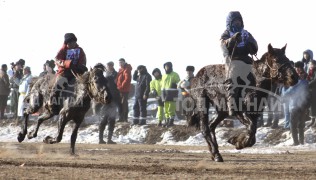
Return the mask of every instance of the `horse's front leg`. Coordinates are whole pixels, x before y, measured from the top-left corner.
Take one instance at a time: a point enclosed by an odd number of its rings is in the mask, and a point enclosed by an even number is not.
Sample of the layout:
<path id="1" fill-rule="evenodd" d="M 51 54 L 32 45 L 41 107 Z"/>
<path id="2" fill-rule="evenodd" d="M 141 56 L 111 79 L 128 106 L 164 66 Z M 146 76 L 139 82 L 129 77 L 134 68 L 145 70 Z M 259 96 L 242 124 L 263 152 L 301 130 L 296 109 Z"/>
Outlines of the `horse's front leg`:
<path id="1" fill-rule="evenodd" d="M 217 162 L 223 162 L 223 160 L 218 150 L 218 146 L 216 142 L 216 138 L 215 137 L 215 142 L 214 144 L 214 139 L 212 138 L 211 131 L 209 127 L 209 121 L 208 114 L 206 114 L 202 112 L 200 112 L 201 122 L 201 127 L 202 133 L 208 145 L 209 150 L 212 155 L 212 160 L 213 160 Z"/>
<path id="2" fill-rule="evenodd" d="M 228 116 L 227 112 L 218 112 L 216 116 L 217 117 L 214 117 L 209 126 L 210 128 L 211 141 L 212 149 L 212 154 L 214 154 L 214 160 L 218 162 L 223 162 L 223 159 L 220 153 L 219 154 L 218 145 L 216 138 L 215 130 L 217 126 L 224 118 Z"/>
<path id="3" fill-rule="evenodd" d="M 31 139 L 37 137 L 37 135 L 40 125 L 46 120 L 54 116 L 54 115 L 50 113 L 47 110 L 45 113 L 38 117 L 37 124 L 36 128 L 34 132 L 33 131 L 29 132 L 28 137 L 28 139 Z"/>
<path id="4" fill-rule="evenodd" d="M 75 119 L 75 127 L 73 129 L 71 137 L 71 143 L 70 154 L 72 155 L 76 155 L 75 152 L 75 143 L 77 138 L 78 130 L 84 118 L 84 116 L 80 117 L 79 117 Z"/>

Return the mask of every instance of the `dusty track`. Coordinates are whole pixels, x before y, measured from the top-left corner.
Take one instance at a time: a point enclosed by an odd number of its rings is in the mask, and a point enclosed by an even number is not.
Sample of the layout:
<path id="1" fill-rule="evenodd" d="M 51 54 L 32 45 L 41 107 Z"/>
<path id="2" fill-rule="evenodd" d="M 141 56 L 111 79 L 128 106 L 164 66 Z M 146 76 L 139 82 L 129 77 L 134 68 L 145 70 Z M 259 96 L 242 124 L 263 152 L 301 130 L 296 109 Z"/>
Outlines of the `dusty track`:
<path id="1" fill-rule="evenodd" d="M 80 155 L 76 157 L 68 156 L 69 144 L 58 144 L 50 145 L 39 143 L 0 143 L 0 179 L 108 179 L 181 179 L 185 178 L 190 179 L 211 179 L 209 178 L 224 179 L 230 178 L 239 179 L 314 179 L 316 171 L 315 167 L 316 163 L 316 152 L 311 151 L 307 152 L 300 152 L 296 151 L 287 153 L 277 154 L 240 154 L 222 153 L 225 163 L 217 163 L 210 160 L 210 155 L 204 152 L 196 153 L 185 151 L 195 151 L 206 150 L 206 147 L 195 146 L 191 147 L 187 146 L 169 146 L 147 145 L 109 145 L 87 144 L 77 144 L 77 153 Z"/>

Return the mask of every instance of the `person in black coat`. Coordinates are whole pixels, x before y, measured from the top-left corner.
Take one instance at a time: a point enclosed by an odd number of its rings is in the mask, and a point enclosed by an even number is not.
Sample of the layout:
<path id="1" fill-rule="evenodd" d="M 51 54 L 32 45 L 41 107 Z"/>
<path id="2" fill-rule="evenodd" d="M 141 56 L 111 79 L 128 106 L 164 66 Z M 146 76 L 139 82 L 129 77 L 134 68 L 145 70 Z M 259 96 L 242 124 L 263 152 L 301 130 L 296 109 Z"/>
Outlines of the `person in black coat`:
<path id="1" fill-rule="evenodd" d="M 150 74 L 147 71 L 146 67 L 142 65 L 138 66 L 133 75 L 133 80 L 138 82 L 137 83 L 135 87 L 135 100 L 133 108 L 134 112 L 133 124 L 135 125 L 137 124 L 142 125 L 146 124 L 147 112 L 147 108 L 146 110 L 147 104 L 147 100 L 149 95 L 150 89 L 150 83 L 152 79 Z"/>

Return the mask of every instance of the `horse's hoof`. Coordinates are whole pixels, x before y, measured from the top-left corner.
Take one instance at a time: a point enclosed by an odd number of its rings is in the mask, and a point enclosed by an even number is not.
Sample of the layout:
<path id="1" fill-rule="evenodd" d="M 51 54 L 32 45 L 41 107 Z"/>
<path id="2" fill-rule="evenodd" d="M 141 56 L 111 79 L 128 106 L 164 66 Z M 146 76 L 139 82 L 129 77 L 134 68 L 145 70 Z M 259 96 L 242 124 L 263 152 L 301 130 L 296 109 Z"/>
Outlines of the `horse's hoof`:
<path id="1" fill-rule="evenodd" d="M 18 135 L 17 139 L 19 143 L 20 141 L 20 143 L 25 139 L 25 135 L 24 134 L 20 132 Z"/>
<path id="2" fill-rule="evenodd" d="M 37 137 L 35 136 L 34 136 L 33 132 L 29 132 L 27 136 L 29 140 L 30 139 Z"/>
<path id="3" fill-rule="evenodd" d="M 48 136 L 44 138 L 43 142 L 47 144 L 53 144 L 53 138 L 49 136 Z"/>
<path id="4" fill-rule="evenodd" d="M 215 155 L 214 160 L 216 162 L 224 162 L 222 156 L 220 154 L 216 154 L 218 155 Z"/>

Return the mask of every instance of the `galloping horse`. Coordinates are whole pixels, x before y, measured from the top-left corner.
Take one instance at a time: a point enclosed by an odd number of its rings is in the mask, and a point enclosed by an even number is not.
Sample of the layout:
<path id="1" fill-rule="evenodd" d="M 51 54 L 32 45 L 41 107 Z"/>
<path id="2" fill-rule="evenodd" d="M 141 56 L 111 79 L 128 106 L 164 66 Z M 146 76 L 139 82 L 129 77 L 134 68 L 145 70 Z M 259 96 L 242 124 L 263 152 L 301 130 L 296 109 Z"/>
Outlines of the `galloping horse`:
<path id="1" fill-rule="evenodd" d="M 106 84 L 108 80 L 103 76 L 104 68 L 102 68 L 94 68 L 87 72 L 82 75 L 76 75 L 76 81 L 74 85 L 74 91 L 69 95 L 63 99 L 63 106 L 59 113 L 59 121 L 58 134 L 56 138 L 53 138 L 48 136 L 42 141 L 49 144 L 59 143 L 62 139 L 63 132 L 66 125 L 72 119 L 75 123 L 72 133 L 71 138 L 71 150 L 70 152 L 73 156 L 75 153 L 75 144 L 79 127 L 84 119 L 86 113 L 89 109 L 91 100 L 93 99 L 97 102 L 103 103 L 103 104 L 111 102 L 111 95 Z M 28 135 L 29 139 L 37 137 L 38 130 L 43 121 L 44 121 L 54 116 L 50 110 L 48 103 L 49 102 L 51 86 L 47 77 L 43 77 L 38 79 L 33 86 L 29 94 L 25 99 L 25 101 L 29 102 L 29 106 L 24 110 L 24 126 L 22 130 L 19 134 L 17 138 L 19 142 L 23 141 L 27 133 L 27 128 L 29 115 L 37 112 L 42 107 L 44 107 L 44 113 L 39 116 L 37 120 L 37 126 L 35 131 L 31 131 Z"/>
<path id="2" fill-rule="evenodd" d="M 267 96 L 270 92 L 272 83 L 282 83 L 285 85 L 295 85 L 298 81 L 298 75 L 285 54 L 286 44 L 282 49 L 274 48 L 269 43 L 268 47 L 268 51 L 262 56 L 260 60 L 253 61 L 252 70 L 256 79 L 256 86 L 237 85 L 248 90 L 246 90 L 246 94 L 241 103 L 241 109 L 237 110 L 235 116 L 248 128 L 246 133 L 243 132 L 232 137 L 227 141 L 232 144 L 235 145 L 236 149 L 240 149 L 253 146 L 256 141 L 257 120 L 263 111 L 263 108 L 257 108 Z M 226 93 L 228 93 L 225 83 L 225 64 L 221 65 L 211 65 L 203 67 L 192 81 L 189 99 L 187 99 L 187 108 L 186 115 L 189 126 L 195 126 L 201 130 L 208 145 L 213 160 L 219 162 L 223 162 L 223 158 L 219 152 L 215 132 L 217 125 L 228 116 Z M 210 106 L 214 106 L 218 114 L 209 122 L 208 111 Z"/>

